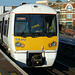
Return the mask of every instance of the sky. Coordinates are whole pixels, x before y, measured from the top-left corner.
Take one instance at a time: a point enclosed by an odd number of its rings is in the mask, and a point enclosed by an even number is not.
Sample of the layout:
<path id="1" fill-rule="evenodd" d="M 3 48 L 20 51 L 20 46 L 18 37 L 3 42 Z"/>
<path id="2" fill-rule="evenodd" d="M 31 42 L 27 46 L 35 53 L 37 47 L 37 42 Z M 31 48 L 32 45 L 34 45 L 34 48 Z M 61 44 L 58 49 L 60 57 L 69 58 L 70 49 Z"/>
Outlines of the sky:
<path id="1" fill-rule="evenodd" d="M 36 1 L 43 1 L 41 0 L 0 0 L 0 6 L 17 6 L 21 4 L 22 2 L 31 3 L 36 3 Z M 55 0 L 48 0 L 51 1 L 57 1 Z M 68 1 L 66 0 L 60 0 L 63 1 Z"/>

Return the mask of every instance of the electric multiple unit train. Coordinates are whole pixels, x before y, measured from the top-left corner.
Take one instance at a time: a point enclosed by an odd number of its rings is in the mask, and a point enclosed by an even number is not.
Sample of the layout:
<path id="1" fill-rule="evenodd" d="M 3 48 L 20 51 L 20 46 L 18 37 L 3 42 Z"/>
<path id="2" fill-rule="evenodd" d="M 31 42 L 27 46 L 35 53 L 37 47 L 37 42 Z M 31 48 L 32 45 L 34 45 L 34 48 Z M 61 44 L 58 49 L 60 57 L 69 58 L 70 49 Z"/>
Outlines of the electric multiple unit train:
<path id="1" fill-rule="evenodd" d="M 53 9 L 50 7 L 38 4 L 26 4 L 21 6 L 20 6 L 12 10 L 1 15 L 0 16 L 0 42 L 6 47 L 8 52 L 10 52 L 10 56 L 15 59 L 17 64 L 22 67 L 47 67 L 52 66 L 55 60 L 57 53 L 58 46 L 59 40 L 59 32 L 57 20 L 57 12 Z"/>

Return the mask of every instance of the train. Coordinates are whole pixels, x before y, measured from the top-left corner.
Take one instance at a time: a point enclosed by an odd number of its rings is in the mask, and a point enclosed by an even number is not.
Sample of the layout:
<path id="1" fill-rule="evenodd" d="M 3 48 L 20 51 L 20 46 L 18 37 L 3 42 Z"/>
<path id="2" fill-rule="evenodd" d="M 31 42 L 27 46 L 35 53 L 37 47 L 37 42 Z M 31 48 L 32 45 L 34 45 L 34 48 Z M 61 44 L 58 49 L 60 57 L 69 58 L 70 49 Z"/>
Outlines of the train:
<path id="1" fill-rule="evenodd" d="M 56 58 L 57 54 L 58 47 L 59 43 L 59 30 L 58 21 L 57 12 L 52 8 L 51 7 L 39 4 L 25 4 L 20 6 L 19 6 L 14 9 L 0 15 L 0 43 L 4 45 L 3 46 L 7 48 L 6 50 L 19 66 L 24 67 L 30 68 L 35 67 L 33 68 L 40 67 L 48 67 L 52 66 Z"/>

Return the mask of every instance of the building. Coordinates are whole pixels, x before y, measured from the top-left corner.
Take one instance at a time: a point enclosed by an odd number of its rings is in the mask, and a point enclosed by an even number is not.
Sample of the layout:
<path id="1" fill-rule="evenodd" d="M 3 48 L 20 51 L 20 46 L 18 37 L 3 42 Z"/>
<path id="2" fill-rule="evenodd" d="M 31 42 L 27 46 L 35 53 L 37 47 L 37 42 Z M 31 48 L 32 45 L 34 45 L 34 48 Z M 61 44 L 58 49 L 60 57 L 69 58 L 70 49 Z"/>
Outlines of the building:
<path id="1" fill-rule="evenodd" d="M 1 14 L 5 11 L 3 9 L 5 8 L 2 6 L 0 6 L 0 14 Z"/>
<path id="2" fill-rule="evenodd" d="M 75 3 L 73 2 L 64 2 L 60 3 L 56 4 L 56 5 L 55 9 L 58 10 L 56 9 L 60 9 L 60 16 L 59 14 L 60 18 L 60 25 L 62 25 L 68 28 L 74 27 L 75 25 Z M 53 8 L 54 8 L 54 7 L 53 6 Z"/>
<path id="3" fill-rule="evenodd" d="M 2 14 L 13 9 L 17 7 L 18 6 L 0 6 L 0 14 Z"/>
<path id="4" fill-rule="evenodd" d="M 63 26 L 64 27 L 71 28 L 72 26 L 72 29 L 75 25 L 75 2 L 71 2 L 74 0 L 69 0 L 66 2 L 61 2 L 57 3 L 59 2 L 54 2 L 50 1 L 51 4 L 48 3 L 48 7 L 49 6 L 53 8 L 57 11 L 59 16 L 58 15 L 59 19 L 59 24 Z M 46 5 L 46 1 L 40 1 L 42 2 L 38 1 L 36 3 L 42 4 Z"/>
<path id="5" fill-rule="evenodd" d="M 75 2 L 75 0 L 67 0 L 70 1 Z"/>
<path id="6" fill-rule="evenodd" d="M 38 4 L 46 5 L 47 4 L 47 0 L 43 1 L 36 1 L 37 5 Z M 48 1 L 48 5 L 51 5 L 56 4 L 56 1 Z"/>

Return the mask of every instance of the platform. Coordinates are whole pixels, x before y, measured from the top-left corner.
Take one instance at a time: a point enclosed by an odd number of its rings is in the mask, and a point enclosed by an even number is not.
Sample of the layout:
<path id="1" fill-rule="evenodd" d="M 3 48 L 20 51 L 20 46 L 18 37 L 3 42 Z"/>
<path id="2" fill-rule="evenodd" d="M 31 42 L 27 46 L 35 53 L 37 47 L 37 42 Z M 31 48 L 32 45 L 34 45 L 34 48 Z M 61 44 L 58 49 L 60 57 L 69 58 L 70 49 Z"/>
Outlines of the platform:
<path id="1" fill-rule="evenodd" d="M 0 75 L 29 75 L 23 70 L 15 63 L 5 54 L 0 50 Z"/>
<path id="2" fill-rule="evenodd" d="M 75 37 L 65 35 L 61 34 L 60 33 L 59 42 L 60 42 L 64 43 L 75 46 Z"/>
<path id="3" fill-rule="evenodd" d="M 60 33 L 60 35 L 59 33 L 60 37 L 62 37 L 70 39 L 75 39 L 75 36 L 71 36 L 63 34 Z"/>

